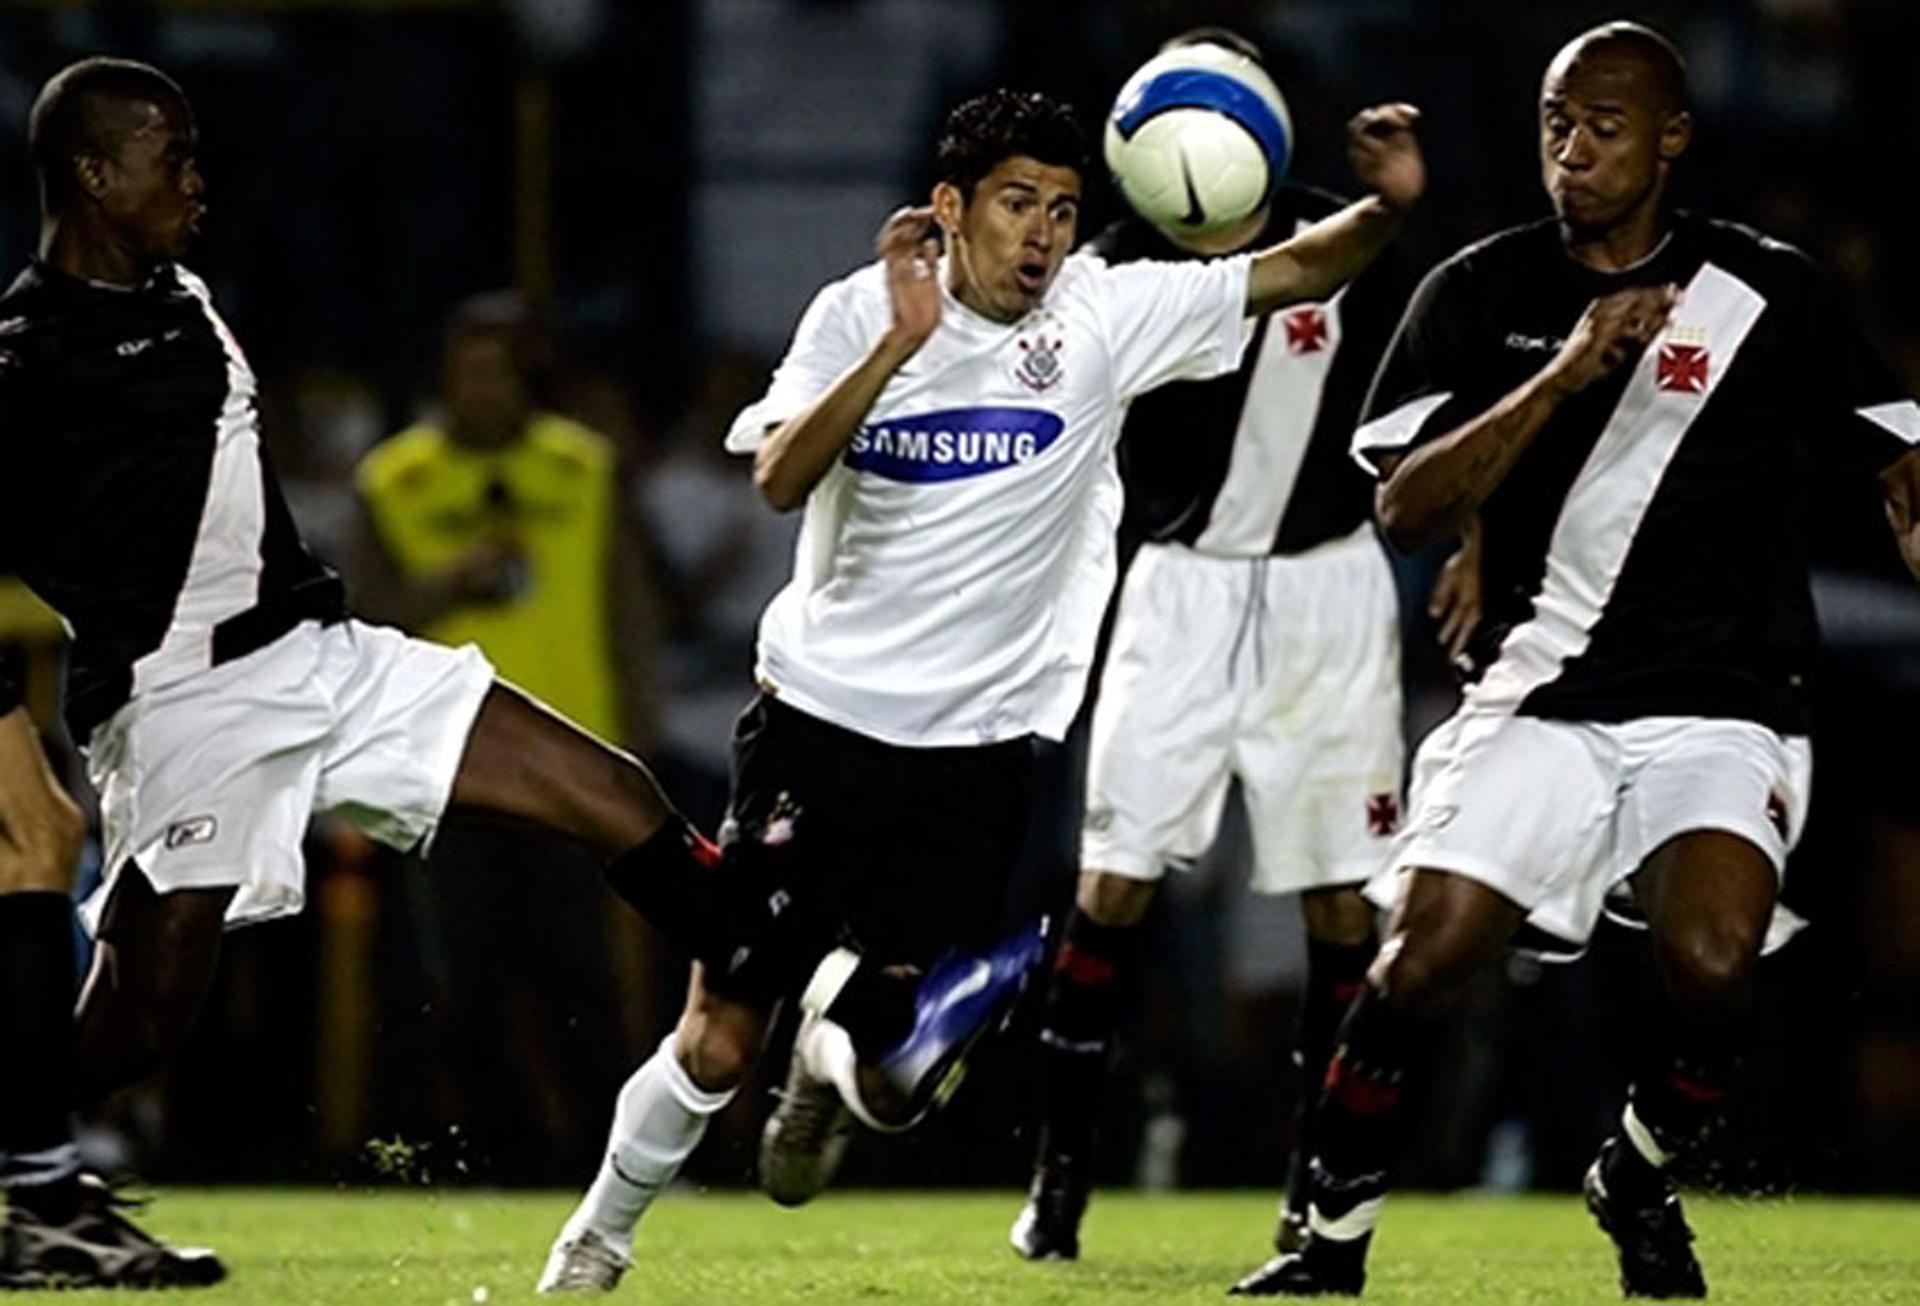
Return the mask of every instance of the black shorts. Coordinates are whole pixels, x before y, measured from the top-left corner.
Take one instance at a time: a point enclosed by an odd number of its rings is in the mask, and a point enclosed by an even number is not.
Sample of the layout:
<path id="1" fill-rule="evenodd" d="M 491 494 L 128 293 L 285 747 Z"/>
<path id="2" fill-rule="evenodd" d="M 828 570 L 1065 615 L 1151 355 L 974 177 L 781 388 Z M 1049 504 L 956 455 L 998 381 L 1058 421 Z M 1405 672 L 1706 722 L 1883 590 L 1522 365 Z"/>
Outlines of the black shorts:
<path id="1" fill-rule="evenodd" d="M 762 695 L 741 714 L 734 727 L 731 798 L 721 843 L 754 842 L 755 852 L 782 860 L 782 878 L 811 909 L 796 913 L 794 928 L 819 932 L 817 955 L 842 942 L 877 963 L 925 966 L 950 950 L 987 943 L 1013 869 L 1022 851 L 1031 810 L 1034 762 L 1031 738 L 967 747 L 913 748 L 887 744 L 814 717 Z"/>

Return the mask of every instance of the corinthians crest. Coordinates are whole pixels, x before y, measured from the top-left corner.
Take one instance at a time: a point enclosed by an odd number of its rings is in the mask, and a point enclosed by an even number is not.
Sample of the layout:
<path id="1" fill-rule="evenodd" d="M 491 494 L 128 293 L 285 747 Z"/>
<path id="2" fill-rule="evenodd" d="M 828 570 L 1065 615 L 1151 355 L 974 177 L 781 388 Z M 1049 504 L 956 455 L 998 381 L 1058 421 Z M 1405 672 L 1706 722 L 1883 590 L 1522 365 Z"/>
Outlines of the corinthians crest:
<path id="1" fill-rule="evenodd" d="M 1045 392 L 1059 382 L 1063 375 L 1060 353 L 1062 342 L 1059 338 L 1050 339 L 1043 333 L 1030 340 L 1023 338 L 1017 342 L 1021 351 L 1021 357 L 1015 369 L 1015 377 L 1026 387 L 1036 392 Z"/>

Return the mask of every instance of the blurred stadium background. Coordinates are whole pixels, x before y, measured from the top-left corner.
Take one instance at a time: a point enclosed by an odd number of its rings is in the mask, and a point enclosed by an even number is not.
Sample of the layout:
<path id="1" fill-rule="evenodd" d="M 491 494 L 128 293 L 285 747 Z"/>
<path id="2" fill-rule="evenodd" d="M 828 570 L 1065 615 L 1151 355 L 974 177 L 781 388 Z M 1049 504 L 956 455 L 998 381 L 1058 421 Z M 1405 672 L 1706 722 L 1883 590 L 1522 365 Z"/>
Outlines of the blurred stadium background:
<path id="1" fill-rule="evenodd" d="M 601 432 L 616 451 L 621 596 L 580 591 L 571 602 L 613 605 L 622 657 L 614 725 L 710 829 L 723 802 L 726 725 L 748 692 L 753 617 L 785 575 L 792 522 L 763 510 L 717 443 L 731 411 L 753 395 L 812 289 L 865 258 L 880 218 L 925 191 L 933 128 L 959 96 L 1003 82 L 1063 94 L 1095 129 L 1119 81 L 1167 35 L 1200 22 L 1229 24 L 1261 42 L 1296 117 L 1298 179 L 1344 188 L 1340 123 L 1366 102 L 1403 97 L 1423 106 L 1433 187 L 1400 255 L 1414 274 L 1477 235 L 1545 213 L 1534 161 L 1533 100 L 1544 61 L 1575 30 L 1626 12 L 1669 30 L 1691 58 L 1700 130 L 1679 187 L 1682 201 L 1802 244 L 1840 274 L 1886 356 L 1920 394 L 1920 265 L 1905 188 L 1920 138 L 1911 56 L 1920 45 L 1920 6 L 1869 0 L 1729 0 L 1631 5 L 1490 0 L 1113 0 L 151 0 L 93 4 L 7 0 L 0 4 L 0 262 L 16 268 L 32 253 L 36 215 L 23 124 L 37 87 L 69 59 L 103 51 L 150 59 L 178 76 L 199 109 L 212 211 L 196 259 L 262 376 L 273 450 L 309 538 L 363 593 L 380 593 L 379 558 L 367 555 L 354 467 L 383 436 L 409 426 L 442 388 L 442 329 L 456 304 L 475 293 L 516 287 L 546 330 L 530 376 L 544 404 Z M 163 1181 L 395 1179 L 574 1186 L 590 1175 L 616 1085 L 675 1018 L 682 963 L 599 886 L 591 867 L 484 831 L 453 831 L 428 873 L 323 822 L 312 833 L 309 913 L 236 936 L 192 1053 L 163 1081 L 120 1102 L 99 1140 Z M 1818 484 L 1812 497 L 1827 634 L 1814 817 L 1792 875 L 1816 926 L 1768 966 L 1747 1128 L 1753 1185 L 1915 1191 L 1920 1177 L 1920 598 L 1900 573 L 1868 485 Z M 1294 1085 L 1285 1056 L 1302 960 L 1294 907 L 1246 899 L 1240 845 L 1230 836 L 1202 874 L 1179 881 L 1157 917 L 1158 958 L 1109 1103 L 1109 1178 L 1155 1186 L 1279 1183 Z M 1453 1026 L 1409 1178 L 1433 1186 L 1570 1187 L 1618 1099 L 1623 1032 L 1640 1017 L 1644 959 L 1634 936 L 1609 930 L 1582 964 L 1546 968 L 1518 958 L 1485 980 Z M 1023 1184 L 1035 1063 L 1023 1025 L 982 1058 L 956 1109 L 918 1137 L 857 1152 L 850 1182 Z M 1063 904 L 1073 875 L 1073 749 L 1051 757 L 1052 792 L 1012 912 Z M 700 1182 L 746 1183 L 765 1093 L 745 1093 L 691 1167 Z M 59 628 L 0 582 L 0 639 L 33 647 L 38 709 L 56 711 Z M 1450 691 L 1427 631 L 1410 624 L 1413 731 L 1447 711 Z M 514 605 L 552 580 L 534 574 L 496 602 L 505 640 L 530 638 Z M 1087 235 L 1116 211 L 1098 180 Z M 0 497 L 53 494 L 59 486 L 6 484 Z M 1430 561 L 1404 567 L 1416 594 Z"/>

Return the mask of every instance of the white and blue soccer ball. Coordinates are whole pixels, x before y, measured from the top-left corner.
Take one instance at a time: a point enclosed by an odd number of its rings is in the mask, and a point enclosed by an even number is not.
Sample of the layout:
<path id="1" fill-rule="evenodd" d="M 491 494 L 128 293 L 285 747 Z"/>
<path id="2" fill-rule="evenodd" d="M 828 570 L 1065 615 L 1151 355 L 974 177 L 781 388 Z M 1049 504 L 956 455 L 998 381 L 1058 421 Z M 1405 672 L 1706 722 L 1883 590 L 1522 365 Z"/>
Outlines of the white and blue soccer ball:
<path id="1" fill-rule="evenodd" d="M 1202 235 L 1226 229 L 1246 219 L 1268 201 L 1286 172 L 1294 136 L 1285 101 L 1274 82 L 1255 60 L 1222 46 L 1199 44 L 1168 49 L 1141 66 L 1121 88 L 1104 130 L 1104 159 L 1127 200 L 1144 219 L 1167 231 Z"/>

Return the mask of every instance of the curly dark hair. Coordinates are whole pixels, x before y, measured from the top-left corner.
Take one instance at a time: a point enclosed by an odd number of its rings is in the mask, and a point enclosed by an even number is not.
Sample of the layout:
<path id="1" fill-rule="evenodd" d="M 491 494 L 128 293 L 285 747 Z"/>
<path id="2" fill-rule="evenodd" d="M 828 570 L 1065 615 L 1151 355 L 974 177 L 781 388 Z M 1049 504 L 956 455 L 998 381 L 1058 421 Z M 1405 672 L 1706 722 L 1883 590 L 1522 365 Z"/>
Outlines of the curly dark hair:
<path id="1" fill-rule="evenodd" d="M 1087 154 L 1083 135 L 1070 107 L 1039 92 L 1018 92 L 1003 87 L 960 103 L 947 117 L 938 142 L 936 155 L 939 180 L 955 185 L 969 201 L 978 182 L 1003 160 L 1018 155 L 1028 156 L 1044 164 L 1084 171 Z"/>

